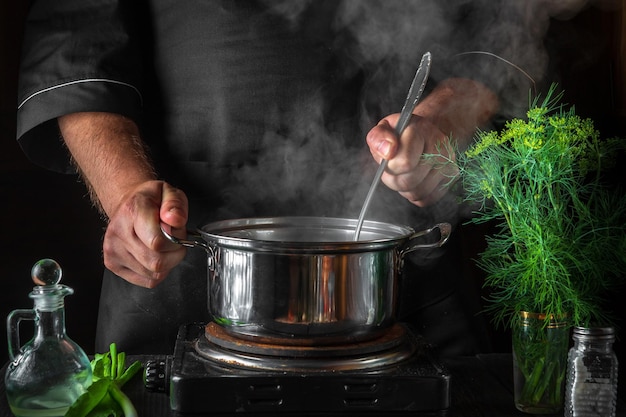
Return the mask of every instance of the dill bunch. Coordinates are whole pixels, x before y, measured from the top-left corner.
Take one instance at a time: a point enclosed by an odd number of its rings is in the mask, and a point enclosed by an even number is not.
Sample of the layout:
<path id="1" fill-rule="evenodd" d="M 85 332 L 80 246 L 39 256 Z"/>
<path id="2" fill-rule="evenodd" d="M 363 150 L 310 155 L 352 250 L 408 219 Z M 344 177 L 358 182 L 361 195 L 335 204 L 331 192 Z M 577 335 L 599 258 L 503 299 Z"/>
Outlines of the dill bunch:
<path id="1" fill-rule="evenodd" d="M 556 85 L 552 85 L 543 100 L 534 99 L 527 113 L 527 120 L 515 119 L 509 121 L 501 131 L 479 132 L 475 143 L 464 152 L 458 152 L 457 162 L 466 200 L 479 206 L 471 222 L 477 223 L 495 221 L 497 233 L 486 237 L 487 247 L 476 262 L 486 273 L 485 286 L 490 289 L 487 310 L 493 313 L 496 323 L 510 326 L 516 314 L 521 311 L 544 313 L 547 318 L 568 316 L 569 325 L 586 326 L 593 322 L 612 322 L 611 314 L 604 309 L 605 296 L 622 283 L 626 269 L 626 196 L 604 184 L 603 172 L 612 164 L 617 153 L 624 148 L 624 141 L 617 138 L 602 140 L 592 121 L 578 117 L 573 107 L 566 109 L 560 104 L 563 93 L 556 93 Z"/>

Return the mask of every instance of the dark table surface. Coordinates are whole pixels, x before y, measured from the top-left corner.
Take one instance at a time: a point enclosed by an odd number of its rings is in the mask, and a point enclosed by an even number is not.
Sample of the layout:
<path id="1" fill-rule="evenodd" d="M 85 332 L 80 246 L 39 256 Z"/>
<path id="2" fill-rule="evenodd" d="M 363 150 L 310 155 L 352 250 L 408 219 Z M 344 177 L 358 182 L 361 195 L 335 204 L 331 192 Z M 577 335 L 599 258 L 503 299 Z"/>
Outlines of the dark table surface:
<path id="1" fill-rule="evenodd" d="M 512 366 L 510 354 L 489 354 L 470 357 L 449 358 L 442 361 L 449 371 L 451 376 L 451 407 L 443 412 L 428 415 L 452 417 L 472 417 L 476 416 L 501 417 L 530 416 L 517 410 L 513 404 L 512 384 Z M 145 389 L 142 378 L 138 375 L 125 385 L 124 390 L 132 400 L 136 407 L 140 416 L 144 417 L 171 417 L 177 415 L 169 410 L 169 397 L 163 393 L 150 392 Z M 4 382 L 0 386 L 0 417 L 8 417 L 12 416 L 7 403 Z M 626 417 L 626 410 L 623 400 L 619 400 L 617 416 Z M 129 356 L 128 361 L 139 360 L 143 363 L 153 358 L 146 356 Z M 211 394 L 207 393 L 206 401 L 219 401 L 219 398 L 211 398 Z M 232 413 L 240 415 L 259 415 L 246 413 Z M 382 415 L 378 414 L 359 413 L 359 415 Z M 6 364 L 0 372 L 5 375 Z M 215 417 L 215 412 L 205 415 Z M 280 412 L 273 415 L 286 416 Z M 307 413 L 299 413 L 298 416 L 305 416 Z M 395 415 L 409 415 L 404 412 Z M 193 417 L 203 417 L 194 413 Z M 326 413 L 318 415 L 331 416 Z M 346 413 L 342 415 L 356 415 Z M 420 416 L 425 414 L 412 414 Z"/>

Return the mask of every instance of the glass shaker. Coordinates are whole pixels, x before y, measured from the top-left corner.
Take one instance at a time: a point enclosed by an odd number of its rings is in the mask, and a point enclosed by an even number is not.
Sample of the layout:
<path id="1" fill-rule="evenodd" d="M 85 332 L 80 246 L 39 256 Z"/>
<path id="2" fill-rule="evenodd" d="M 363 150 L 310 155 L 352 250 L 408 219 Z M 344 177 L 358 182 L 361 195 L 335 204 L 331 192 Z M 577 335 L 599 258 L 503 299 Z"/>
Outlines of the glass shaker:
<path id="1" fill-rule="evenodd" d="M 613 327 L 574 327 L 572 335 L 574 343 L 568 354 L 568 368 L 566 380 L 565 407 L 565 417 L 572 417 L 608 417 L 615 416 L 617 393 L 618 363 L 617 357 L 613 349 L 613 343 L 615 339 L 615 332 Z"/>
<path id="2" fill-rule="evenodd" d="M 62 274 L 61 267 L 52 259 L 42 259 L 33 266 L 31 273 L 35 286 L 29 296 L 34 302 L 34 308 L 14 310 L 8 315 L 7 322 L 8 348 L 10 361 L 5 376 L 6 395 L 12 412 L 17 417 L 27 417 L 31 416 L 50 417 L 63 416 L 71 404 L 82 394 L 92 381 L 92 372 L 89 359 L 81 348 L 66 335 L 64 297 L 73 293 L 72 288 L 59 284 Z M 19 324 L 25 320 L 34 320 L 34 337 L 29 341 L 20 347 Z"/>

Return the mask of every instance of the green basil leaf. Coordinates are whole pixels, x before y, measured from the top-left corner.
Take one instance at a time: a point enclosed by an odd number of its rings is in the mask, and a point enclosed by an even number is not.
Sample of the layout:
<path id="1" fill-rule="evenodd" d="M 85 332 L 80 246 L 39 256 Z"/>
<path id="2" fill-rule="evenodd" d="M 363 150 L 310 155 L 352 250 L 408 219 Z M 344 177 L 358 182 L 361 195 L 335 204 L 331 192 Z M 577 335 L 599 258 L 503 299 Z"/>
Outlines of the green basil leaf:
<path id="1" fill-rule="evenodd" d="M 83 417 L 89 414 L 103 399 L 107 394 L 112 381 L 107 379 L 100 379 L 100 380 L 93 382 L 87 389 L 70 407 L 64 417 Z"/>

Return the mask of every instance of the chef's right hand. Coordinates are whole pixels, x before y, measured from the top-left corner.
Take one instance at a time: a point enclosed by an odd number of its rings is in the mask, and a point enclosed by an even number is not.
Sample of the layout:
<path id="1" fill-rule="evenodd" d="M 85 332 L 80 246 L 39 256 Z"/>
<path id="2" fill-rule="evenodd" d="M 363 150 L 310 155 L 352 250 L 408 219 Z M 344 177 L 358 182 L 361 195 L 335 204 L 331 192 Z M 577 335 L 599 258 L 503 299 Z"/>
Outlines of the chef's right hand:
<path id="1" fill-rule="evenodd" d="M 171 269 L 181 262 L 185 255 L 186 249 L 167 240 L 161 231 L 161 224 L 177 237 L 184 237 L 188 215 L 188 201 L 184 192 L 162 181 L 154 180 L 141 183 L 124 196 L 113 215 L 109 216 L 110 220 L 105 233 L 103 247 L 104 265 L 115 274 L 136 285 L 148 288 L 154 288 L 166 278 Z"/>

